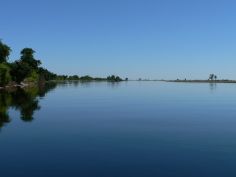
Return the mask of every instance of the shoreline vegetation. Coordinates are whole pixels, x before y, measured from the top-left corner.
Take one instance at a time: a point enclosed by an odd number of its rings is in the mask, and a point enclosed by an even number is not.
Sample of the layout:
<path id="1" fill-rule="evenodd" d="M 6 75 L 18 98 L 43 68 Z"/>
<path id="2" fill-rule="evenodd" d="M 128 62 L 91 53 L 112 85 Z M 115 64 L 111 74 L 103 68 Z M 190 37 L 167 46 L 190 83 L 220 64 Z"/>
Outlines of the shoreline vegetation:
<path id="1" fill-rule="evenodd" d="M 74 80 L 75 81 L 101 81 L 116 82 L 125 81 L 118 76 L 112 75 L 105 78 L 96 77 L 92 77 L 88 75 L 84 76 L 72 75 L 73 76 L 63 75 L 59 75 L 52 72 L 40 66 L 42 61 L 35 59 L 34 55 L 35 51 L 31 48 L 24 48 L 20 53 L 20 59 L 13 62 L 8 62 L 9 56 L 11 52 L 11 48 L 6 44 L 4 44 L 0 39 L 0 89 L 10 88 L 15 87 L 21 87 L 21 88 L 30 86 L 43 84 L 50 81 L 70 81 Z M 127 78 L 124 80 L 126 81 L 129 79 Z"/>
<path id="2" fill-rule="evenodd" d="M 123 79 L 118 76 L 112 75 L 105 78 L 97 77 L 92 77 L 88 75 L 82 76 L 74 75 L 70 76 L 66 75 L 59 75 L 54 73 L 50 71 L 45 68 L 41 67 L 42 61 L 35 59 L 34 55 L 35 51 L 31 48 L 25 48 L 21 50 L 20 55 L 20 59 L 16 60 L 13 62 L 8 62 L 9 56 L 11 52 L 11 48 L 6 44 L 4 44 L 0 39 L 0 90 L 6 89 L 10 89 L 16 87 L 22 88 L 45 84 L 46 83 L 52 81 L 56 82 L 61 81 L 79 81 L 83 82 L 98 81 L 117 82 L 124 81 L 128 81 L 128 78 Z M 163 80 L 156 80 L 142 79 L 140 78 L 136 81 L 161 81 L 168 82 L 191 83 L 236 83 L 236 80 L 220 79 L 214 74 L 210 74 L 208 79 L 204 80 L 189 80 L 185 79 L 167 80 L 161 79 Z"/>

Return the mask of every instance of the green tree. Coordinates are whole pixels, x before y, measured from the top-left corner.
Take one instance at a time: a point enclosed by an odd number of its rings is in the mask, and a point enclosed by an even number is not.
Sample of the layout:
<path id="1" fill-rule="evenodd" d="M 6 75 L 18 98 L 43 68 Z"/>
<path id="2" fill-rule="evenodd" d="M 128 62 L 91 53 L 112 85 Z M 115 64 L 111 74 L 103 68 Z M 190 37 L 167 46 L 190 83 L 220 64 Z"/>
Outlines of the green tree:
<path id="1" fill-rule="evenodd" d="M 214 74 L 210 74 L 209 76 L 209 80 L 213 80 L 214 78 Z"/>
<path id="2" fill-rule="evenodd" d="M 32 70 L 32 68 L 26 63 L 21 61 L 17 61 L 11 64 L 11 73 L 10 71 L 13 81 L 15 81 L 19 84 L 28 76 L 31 74 Z"/>
<path id="3" fill-rule="evenodd" d="M 0 63 L 7 62 L 7 60 L 10 54 L 11 50 L 11 48 L 7 45 L 3 43 L 2 42 L 0 39 Z"/>
<path id="4" fill-rule="evenodd" d="M 40 81 L 44 81 L 55 80 L 57 76 L 57 75 L 51 72 L 44 68 L 40 67 L 38 70 L 39 75 L 39 79 Z"/>
<path id="5" fill-rule="evenodd" d="M 79 78 L 81 79 L 79 80 L 84 81 L 89 81 L 93 80 L 93 77 L 89 76 L 90 75 L 86 75 Z"/>
<path id="6" fill-rule="evenodd" d="M 217 80 L 217 76 L 215 74 L 214 76 L 214 80 Z"/>
<path id="7" fill-rule="evenodd" d="M 40 60 L 36 60 L 34 57 L 34 55 L 35 51 L 33 49 L 29 48 L 24 48 L 21 52 L 21 56 L 20 60 L 25 63 L 26 63 L 33 69 L 38 69 L 38 68 L 41 63 L 41 61 Z"/>
<path id="8" fill-rule="evenodd" d="M 6 64 L 2 63 L 1 65 L 0 63 L 0 86 L 4 86 L 8 84 L 11 80 L 10 71 L 10 67 Z"/>
<path id="9" fill-rule="evenodd" d="M 122 81 L 122 80 L 119 76 L 111 75 L 112 76 L 108 76 L 107 79 L 108 81 L 117 82 Z"/>
<path id="10" fill-rule="evenodd" d="M 77 75 L 72 75 L 74 76 L 70 76 L 69 75 L 68 80 L 79 80 L 79 76 Z"/>
<path id="11" fill-rule="evenodd" d="M 217 76 L 214 74 L 210 74 L 209 76 L 209 80 L 214 81 L 212 80 L 217 80 Z"/>
<path id="12" fill-rule="evenodd" d="M 12 79 L 18 83 L 20 83 L 23 81 L 27 78 L 30 82 L 39 80 L 38 71 L 39 73 L 39 66 L 41 63 L 41 61 L 34 58 L 34 54 L 35 52 L 33 49 L 29 48 L 25 48 L 21 51 L 21 55 L 20 60 L 17 61 L 11 64 L 11 73 Z"/>

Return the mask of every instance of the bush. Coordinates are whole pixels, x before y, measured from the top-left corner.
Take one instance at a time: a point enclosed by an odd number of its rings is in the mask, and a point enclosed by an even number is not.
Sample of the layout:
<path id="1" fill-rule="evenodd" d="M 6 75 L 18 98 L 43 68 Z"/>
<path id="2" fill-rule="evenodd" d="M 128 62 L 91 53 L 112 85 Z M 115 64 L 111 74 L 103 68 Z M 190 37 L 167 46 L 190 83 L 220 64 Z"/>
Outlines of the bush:
<path id="1" fill-rule="evenodd" d="M 30 76 L 26 78 L 25 81 L 28 82 L 38 82 L 39 80 L 39 74 L 35 71 L 31 71 L 33 72 L 29 75 Z"/>
<path id="2" fill-rule="evenodd" d="M 32 72 L 32 71 L 31 67 L 27 64 L 28 63 L 22 62 L 17 61 L 11 64 L 11 74 L 13 81 L 15 81 L 19 84 L 27 77 L 29 77 Z"/>
<path id="3" fill-rule="evenodd" d="M 113 82 L 119 82 L 123 80 L 118 76 L 112 75 L 113 76 L 109 76 L 108 75 L 107 80 Z"/>
<path id="4" fill-rule="evenodd" d="M 11 81 L 10 70 L 9 66 L 6 64 L 0 64 L 0 86 L 5 86 Z"/>

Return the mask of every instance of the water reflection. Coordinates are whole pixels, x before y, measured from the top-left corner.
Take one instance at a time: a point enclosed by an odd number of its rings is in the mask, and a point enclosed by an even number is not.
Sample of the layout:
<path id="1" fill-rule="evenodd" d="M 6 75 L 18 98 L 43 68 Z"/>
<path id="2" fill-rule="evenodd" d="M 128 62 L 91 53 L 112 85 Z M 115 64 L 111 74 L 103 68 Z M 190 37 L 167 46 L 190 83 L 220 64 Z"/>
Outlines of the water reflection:
<path id="1" fill-rule="evenodd" d="M 217 84 L 215 83 L 210 83 L 209 85 L 211 92 L 212 92 L 217 89 Z"/>
<path id="2" fill-rule="evenodd" d="M 119 87 L 120 86 L 120 82 L 107 82 L 107 86 L 113 88 L 114 89 Z"/>
<path id="3" fill-rule="evenodd" d="M 80 85 L 81 87 L 88 88 L 94 85 L 95 85 L 97 88 L 98 84 L 102 84 L 106 83 L 108 87 L 114 88 L 118 88 L 116 87 L 120 86 L 120 82 L 115 82 L 99 81 L 75 81 L 71 80 L 73 81 L 64 81 L 60 82 L 60 87 L 69 87 L 73 86 L 74 87 L 78 87 Z"/>
<path id="4" fill-rule="evenodd" d="M 20 117 L 22 121 L 29 122 L 33 120 L 35 111 L 40 110 L 39 99 L 45 97 L 46 93 L 47 93 L 55 88 L 57 84 L 55 83 L 48 83 L 46 84 L 37 86 L 37 87 L 24 88 L 24 89 L 20 88 L 16 88 L 7 90 L 1 90 L 0 93 L 0 128 L 11 121 L 10 117 L 8 112 L 10 108 L 12 108 L 20 112 Z"/>

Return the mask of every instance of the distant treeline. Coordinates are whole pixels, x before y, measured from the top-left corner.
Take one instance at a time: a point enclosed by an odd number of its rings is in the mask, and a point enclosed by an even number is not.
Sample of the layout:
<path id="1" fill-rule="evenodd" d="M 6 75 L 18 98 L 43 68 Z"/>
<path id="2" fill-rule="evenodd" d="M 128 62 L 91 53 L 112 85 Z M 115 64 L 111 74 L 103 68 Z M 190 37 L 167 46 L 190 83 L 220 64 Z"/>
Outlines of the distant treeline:
<path id="1" fill-rule="evenodd" d="M 118 82 L 123 80 L 118 76 L 111 75 L 106 78 L 94 78 L 90 76 L 83 76 L 79 77 L 78 75 L 69 76 L 65 75 L 58 75 L 40 66 L 42 61 L 35 59 L 34 55 L 35 51 L 31 48 L 24 48 L 20 53 L 20 59 L 17 60 L 13 62 L 8 62 L 9 56 L 11 52 L 11 48 L 7 45 L 1 42 L 0 40 L 0 87 L 1 87 L 25 83 L 42 83 L 46 81 L 55 80 L 70 80 L 93 81 L 107 81 Z"/>
<path id="2" fill-rule="evenodd" d="M 123 79 L 122 79 L 118 76 L 113 75 L 106 77 L 108 78 L 92 77 L 88 75 L 79 77 L 78 75 L 69 76 L 65 75 L 57 75 L 56 80 L 73 80 L 88 81 L 112 81 L 116 82 L 123 81 Z"/>

